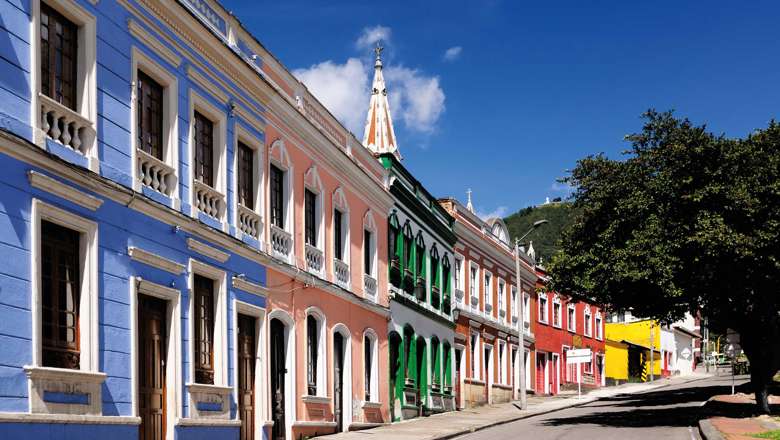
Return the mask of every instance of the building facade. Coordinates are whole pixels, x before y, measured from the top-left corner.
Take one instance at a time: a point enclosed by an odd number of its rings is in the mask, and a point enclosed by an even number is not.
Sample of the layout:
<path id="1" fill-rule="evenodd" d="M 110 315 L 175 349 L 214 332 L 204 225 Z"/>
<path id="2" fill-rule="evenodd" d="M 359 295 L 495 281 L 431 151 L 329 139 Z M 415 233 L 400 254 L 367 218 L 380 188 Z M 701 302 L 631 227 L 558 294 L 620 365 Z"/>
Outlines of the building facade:
<path id="1" fill-rule="evenodd" d="M 456 353 L 456 388 L 459 407 L 464 408 L 487 404 L 506 402 L 515 398 L 519 383 L 518 375 L 521 349 L 530 353 L 533 339 L 528 337 L 526 347 L 519 347 L 520 312 L 519 292 L 532 292 L 535 275 L 525 261 L 521 266 L 522 280 L 516 280 L 515 260 L 506 227 L 500 219 L 482 220 L 473 213 L 470 197 L 466 207 L 453 198 L 443 199 L 439 202 L 455 219 L 454 231 L 456 236 L 454 269 L 455 283 Z M 527 336 L 531 336 L 531 328 L 529 324 Z"/>
<path id="2" fill-rule="evenodd" d="M 384 168 L 224 7 L 212 0 L 33 0 L 21 3 L 2 0 L 0 79 L 0 160 L 4 166 L 0 245 L 11 263 L 0 269 L 0 339 L 9 349 L 0 354 L 0 435 L 4 438 L 243 438 L 289 438 L 365 427 L 389 421 L 387 335 L 388 322 L 386 217 L 393 205 Z"/>
<path id="3" fill-rule="evenodd" d="M 535 377 L 532 386 L 536 394 L 557 394 L 562 390 L 577 389 L 579 385 L 585 388 L 597 388 L 605 385 L 605 370 L 606 366 L 604 317 L 601 308 L 595 304 L 584 301 L 575 301 L 564 295 L 546 289 L 547 274 L 543 266 L 537 265 L 536 270 L 538 276 L 537 293 L 534 307 L 536 324 L 535 365 Z M 591 361 L 581 364 L 567 364 L 567 350 L 585 348 L 591 349 Z"/>

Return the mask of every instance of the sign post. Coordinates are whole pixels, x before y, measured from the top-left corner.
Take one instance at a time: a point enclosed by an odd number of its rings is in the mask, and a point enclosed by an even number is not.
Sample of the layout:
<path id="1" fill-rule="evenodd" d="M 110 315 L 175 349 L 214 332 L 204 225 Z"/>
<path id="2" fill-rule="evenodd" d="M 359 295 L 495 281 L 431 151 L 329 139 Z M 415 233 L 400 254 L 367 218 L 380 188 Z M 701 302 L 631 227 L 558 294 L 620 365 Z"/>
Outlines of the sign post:
<path id="1" fill-rule="evenodd" d="M 572 349 L 566 351 L 566 361 L 567 365 L 573 364 L 578 366 L 577 370 L 578 386 L 578 399 L 581 399 L 581 372 L 579 366 L 584 363 L 589 363 L 592 359 L 592 353 L 590 348 L 583 348 L 579 349 Z"/>

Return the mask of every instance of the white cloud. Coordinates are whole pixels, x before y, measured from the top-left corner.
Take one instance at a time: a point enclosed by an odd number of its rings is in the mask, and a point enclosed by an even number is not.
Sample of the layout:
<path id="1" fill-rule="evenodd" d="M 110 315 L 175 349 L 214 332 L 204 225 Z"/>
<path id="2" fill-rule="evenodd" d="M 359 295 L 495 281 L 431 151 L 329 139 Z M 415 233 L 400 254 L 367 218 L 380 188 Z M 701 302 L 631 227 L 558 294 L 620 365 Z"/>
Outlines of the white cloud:
<path id="1" fill-rule="evenodd" d="M 551 186 L 550 189 L 555 192 L 569 194 L 574 191 L 574 187 L 567 183 L 563 183 L 555 181 Z"/>
<path id="2" fill-rule="evenodd" d="M 312 94 L 350 130 L 358 135 L 362 135 L 366 109 L 368 105 L 368 98 L 369 80 L 367 68 L 362 61 L 356 58 L 350 58 L 343 64 L 338 64 L 328 60 L 307 68 L 294 70 L 293 74 L 306 85 Z"/>
<path id="3" fill-rule="evenodd" d="M 391 29 L 388 27 L 377 25 L 378 26 L 364 28 L 362 33 L 356 42 L 356 48 L 363 49 L 373 47 L 376 43 L 381 41 L 383 44 L 387 44 L 390 40 L 391 36 Z"/>
<path id="4" fill-rule="evenodd" d="M 446 61 L 453 61 L 457 60 L 460 56 L 462 52 L 462 47 L 460 46 L 449 47 L 443 54 L 443 59 Z"/>
<path id="5" fill-rule="evenodd" d="M 475 213 L 477 216 L 483 220 L 485 220 L 496 217 L 503 218 L 508 214 L 509 210 L 507 206 L 501 206 L 497 207 L 491 211 L 484 211 L 481 209 L 477 209 Z"/>
<path id="6" fill-rule="evenodd" d="M 391 110 L 397 120 L 401 118 L 407 128 L 416 131 L 428 133 L 434 131 L 439 118 L 445 109 L 445 94 L 441 87 L 437 76 L 427 76 L 416 69 L 412 69 L 401 66 L 391 66 L 385 70 L 385 77 L 388 84 L 388 93 L 390 97 Z"/>

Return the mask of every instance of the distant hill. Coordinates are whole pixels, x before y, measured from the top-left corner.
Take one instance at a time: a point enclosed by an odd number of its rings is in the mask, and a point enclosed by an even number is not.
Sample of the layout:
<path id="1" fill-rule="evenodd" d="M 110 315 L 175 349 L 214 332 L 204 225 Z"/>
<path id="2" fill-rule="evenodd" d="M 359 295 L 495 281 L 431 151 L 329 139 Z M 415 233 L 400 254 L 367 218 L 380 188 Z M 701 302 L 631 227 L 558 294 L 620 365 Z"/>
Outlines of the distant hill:
<path id="1" fill-rule="evenodd" d="M 524 208 L 504 219 L 512 240 L 526 233 L 535 221 L 545 219 L 550 222 L 540 227 L 523 240 L 525 242 L 532 241 L 536 254 L 537 262 L 541 256 L 542 261 L 548 261 L 558 248 L 556 246 L 561 235 L 562 230 L 572 222 L 576 213 L 571 203 L 567 202 L 554 202 L 546 204 Z"/>

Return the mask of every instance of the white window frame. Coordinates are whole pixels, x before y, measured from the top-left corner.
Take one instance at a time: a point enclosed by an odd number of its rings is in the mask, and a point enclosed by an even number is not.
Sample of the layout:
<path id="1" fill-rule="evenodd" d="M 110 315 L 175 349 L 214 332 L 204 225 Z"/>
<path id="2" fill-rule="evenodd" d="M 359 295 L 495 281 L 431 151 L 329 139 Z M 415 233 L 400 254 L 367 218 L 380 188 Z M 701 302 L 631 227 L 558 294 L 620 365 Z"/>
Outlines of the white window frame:
<path id="1" fill-rule="evenodd" d="M 455 283 L 454 290 L 460 290 L 465 292 L 465 261 L 464 256 L 456 252 L 452 255 L 454 255 L 453 268 L 453 272 Z M 460 300 L 462 302 L 464 298 Z M 463 296 L 465 297 L 465 293 Z"/>
<path id="2" fill-rule="evenodd" d="M 499 318 L 500 316 L 500 312 L 502 309 L 505 313 L 504 320 L 507 319 L 507 311 L 505 308 L 505 299 L 504 297 L 506 293 L 506 283 L 504 279 L 499 277 L 498 280 L 498 285 L 497 290 L 498 294 L 497 305 L 499 312 Z"/>
<path id="3" fill-rule="evenodd" d="M 189 262 L 188 273 L 189 308 L 188 315 L 189 336 L 188 358 L 191 360 L 189 364 L 189 375 L 190 381 L 188 385 L 195 384 L 195 368 L 194 355 L 195 351 L 194 326 L 194 278 L 196 274 L 210 279 L 214 281 L 214 382 L 213 386 L 222 387 L 228 387 L 228 350 L 227 299 L 228 295 L 227 288 L 226 273 L 220 269 L 191 258 Z"/>
<path id="4" fill-rule="evenodd" d="M 488 305 L 493 306 L 492 302 L 493 286 L 493 276 L 492 272 L 487 270 L 488 269 L 483 269 L 482 285 L 483 289 L 483 299 L 484 309 L 486 309 Z M 492 308 L 491 311 L 486 313 L 492 316 Z"/>
<path id="5" fill-rule="evenodd" d="M 508 385 L 507 374 L 507 367 L 506 362 L 507 358 L 506 354 L 507 348 L 506 342 L 502 340 L 499 340 L 497 346 L 498 344 L 498 359 L 499 365 L 498 369 L 499 373 L 498 383 L 502 385 Z"/>
<path id="6" fill-rule="evenodd" d="M 530 329 L 531 317 L 531 311 L 530 307 L 531 301 L 531 295 L 527 292 L 523 291 L 523 303 L 522 307 L 523 317 L 523 321 L 528 324 Z"/>
<path id="7" fill-rule="evenodd" d="M 350 275 L 352 266 L 351 261 L 351 252 L 350 209 L 347 199 L 342 188 L 340 187 L 333 192 L 332 199 L 331 221 L 332 227 L 330 235 L 330 239 L 332 248 L 333 261 L 335 259 L 337 243 L 335 243 L 335 211 L 338 210 L 342 216 L 341 222 L 342 234 L 342 257 L 341 261 L 346 264 L 350 269 Z M 336 282 L 335 273 L 335 260 L 332 264 L 333 281 Z M 349 275 L 347 287 L 351 286 L 351 276 Z"/>
<path id="8" fill-rule="evenodd" d="M 233 178 L 231 184 L 235 189 L 234 194 L 233 213 L 233 217 L 239 240 L 243 234 L 239 229 L 238 202 L 238 146 L 239 142 L 253 150 L 253 172 L 254 208 L 252 211 L 260 217 L 259 236 L 253 238 L 259 241 L 262 245 L 264 238 L 264 220 L 263 213 L 265 212 L 264 205 L 265 194 L 263 190 L 264 168 L 263 164 L 264 160 L 263 154 L 264 146 L 263 142 L 256 137 L 247 129 L 237 122 L 234 122 L 233 150 Z"/>
<path id="9" fill-rule="evenodd" d="M 371 233 L 371 239 L 369 243 L 365 243 L 365 232 L 361 238 L 362 243 L 361 254 L 361 258 L 364 258 L 364 254 L 368 245 L 371 261 L 371 271 L 366 271 L 364 266 L 363 268 L 362 275 L 364 283 L 364 292 L 367 296 L 372 297 L 374 301 L 378 301 L 378 254 L 377 239 L 378 231 L 373 213 L 369 208 L 363 218 L 363 232 L 367 231 Z M 372 296 L 365 291 L 365 276 L 367 275 L 375 280 L 374 281 L 377 286 L 377 292 Z M 364 265 L 361 259 L 361 265 Z"/>
<path id="10" fill-rule="evenodd" d="M 191 206 L 191 216 L 198 218 L 198 210 L 195 205 L 194 174 L 195 165 L 194 116 L 196 111 L 210 120 L 214 124 L 213 139 L 214 156 L 213 160 L 214 184 L 212 188 L 224 197 L 224 203 L 227 204 L 227 159 L 226 146 L 227 116 L 225 111 L 221 110 L 197 92 L 191 89 L 189 93 L 189 100 L 188 161 L 190 192 L 189 202 Z M 222 225 L 223 230 L 227 231 L 227 205 L 217 219 Z"/>
<path id="11" fill-rule="evenodd" d="M 367 328 L 363 334 L 363 344 L 365 344 L 366 336 L 371 342 L 371 360 L 372 368 L 370 373 L 371 379 L 371 385 L 369 391 L 370 398 L 369 403 L 375 403 L 379 404 L 380 400 L 379 389 L 379 368 L 378 341 L 379 341 L 377 333 L 372 328 Z M 363 371 L 365 372 L 365 359 L 364 351 L 361 352 L 363 359 Z M 364 346 L 362 350 L 366 350 Z M 363 385 L 365 390 L 365 382 Z"/>
<path id="12" fill-rule="evenodd" d="M 96 49 L 96 17 L 81 6 L 74 0 L 46 0 L 45 3 L 78 26 L 77 83 L 77 96 L 78 108 L 76 113 L 91 122 L 92 128 L 96 133 L 97 123 L 97 91 L 96 78 L 97 74 Z M 34 143 L 41 146 L 45 145 L 46 135 L 41 129 L 41 106 L 39 96 L 42 92 L 40 73 L 41 66 L 40 51 L 40 16 L 42 0 L 31 0 L 31 42 L 30 46 L 31 54 L 31 82 L 33 86 L 31 104 L 31 118 L 34 136 Z M 97 156 L 97 137 L 91 140 L 91 145 L 86 146 L 86 157 L 88 161 L 88 168 L 95 172 L 99 172 L 99 160 Z"/>
<path id="13" fill-rule="evenodd" d="M 512 284 L 511 287 L 510 307 L 511 317 L 518 317 L 518 290 L 516 285 Z"/>
<path id="14" fill-rule="evenodd" d="M 481 358 L 482 356 L 480 352 L 482 348 L 480 332 L 476 330 L 472 330 L 470 335 L 472 339 L 469 341 L 471 345 L 471 349 L 473 353 L 473 356 L 471 356 L 471 365 L 473 365 L 474 373 L 471 378 L 472 380 L 481 381 L 482 379 L 481 375 L 482 371 Z"/>
<path id="15" fill-rule="evenodd" d="M 267 224 L 271 225 L 271 217 L 270 212 L 271 206 L 270 187 L 270 166 L 272 165 L 284 172 L 283 182 L 284 216 L 284 221 L 283 230 L 291 234 L 293 242 L 291 254 L 294 255 L 294 227 L 295 223 L 294 218 L 294 199 L 293 182 L 292 178 L 293 174 L 293 164 L 290 158 L 283 140 L 278 139 L 271 144 L 269 152 L 268 168 L 263 167 L 268 176 L 265 192 L 268 202 L 267 206 L 265 206 L 268 220 Z"/>
<path id="16" fill-rule="evenodd" d="M 152 296 L 167 301 L 166 320 L 167 327 L 166 332 L 166 345 L 167 349 L 166 360 L 166 440 L 173 440 L 175 432 L 174 427 L 180 416 L 182 397 L 182 388 L 181 383 L 183 376 L 181 372 L 182 364 L 181 306 L 181 291 L 134 277 L 130 277 L 131 349 L 131 361 L 132 415 L 138 418 L 139 408 L 138 395 L 139 391 L 138 386 L 139 375 L 138 370 L 138 337 L 139 333 L 138 312 L 138 299 L 140 295 Z"/>
<path id="17" fill-rule="evenodd" d="M 562 328 L 563 315 L 562 317 L 563 310 L 561 300 L 558 295 L 553 294 L 552 309 L 552 323 L 554 327 L 558 328 Z M 555 310 L 556 305 L 559 311 L 557 321 L 556 323 Z"/>
<path id="18" fill-rule="evenodd" d="M 479 309 L 479 304 L 480 292 L 482 287 L 479 284 L 481 280 L 479 275 L 480 271 L 480 267 L 475 261 L 469 261 L 469 307 L 473 309 Z M 473 298 L 477 298 L 477 303 L 475 306 L 473 303 Z M 474 275 L 472 278 L 472 274 Z"/>
<path id="19" fill-rule="evenodd" d="M 305 391 L 308 396 L 308 378 L 306 374 L 306 368 L 309 362 L 308 341 L 308 317 L 313 316 L 317 323 L 318 342 L 317 351 L 318 360 L 317 364 L 316 391 L 315 397 L 327 397 L 327 364 L 328 360 L 327 355 L 327 325 L 326 316 L 319 307 L 312 306 L 307 308 L 305 312 L 306 320 L 304 321 L 305 337 L 306 342 L 305 347 L 305 356 L 306 364 L 304 364 L 304 374 L 306 387 Z"/>
<path id="20" fill-rule="evenodd" d="M 254 403 L 255 407 L 253 423 L 255 438 L 262 438 L 265 416 L 268 410 L 267 405 L 268 399 L 266 398 L 270 384 L 270 377 L 266 355 L 266 311 L 258 306 L 234 299 L 232 308 L 233 312 L 232 320 L 233 324 L 233 361 L 233 388 L 234 402 L 238 402 L 238 386 L 239 382 L 238 371 L 238 314 L 254 317 L 256 321 L 255 332 L 256 354 L 255 367 L 255 382 Z"/>
<path id="21" fill-rule="evenodd" d="M 584 319 L 584 327 L 583 332 L 586 337 L 592 337 L 592 316 L 591 311 L 589 306 L 586 306 L 583 311 Z"/>
<path id="22" fill-rule="evenodd" d="M 567 305 L 567 329 L 568 331 L 576 333 L 576 305 L 570 302 Z"/>
<path id="23" fill-rule="evenodd" d="M 538 322 L 545 324 L 549 324 L 549 301 L 548 297 L 546 293 L 540 292 L 538 295 Z M 544 309 L 541 307 L 544 299 Z M 541 311 L 544 310 L 544 312 Z"/>
<path id="24" fill-rule="evenodd" d="M 603 338 L 603 319 L 602 315 L 600 311 L 596 311 L 595 324 L 595 335 L 597 340 L 602 340 Z"/>
<path id="25" fill-rule="evenodd" d="M 179 209 L 180 204 L 179 195 L 179 145 L 178 112 L 179 91 L 177 77 L 171 74 L 169 69 L 161 67 L 149 56 L 138 47 L 134 46 L 131 52 L 132 75 L 131 110 L 131 122 L 130 126 L 131 138 L 131 155 L 133 187 L 135 191 L 141 192 L 144 185 L 140 180 L 138 171 L 137 142 L 137 128 L 138 98 L 137 94 L 138 72 L 140 70 L 160 84 L 163 88 L 163 162 L 174 170 L 174 187 L 168 197 L 171 199 L 173 209 Z"/>

